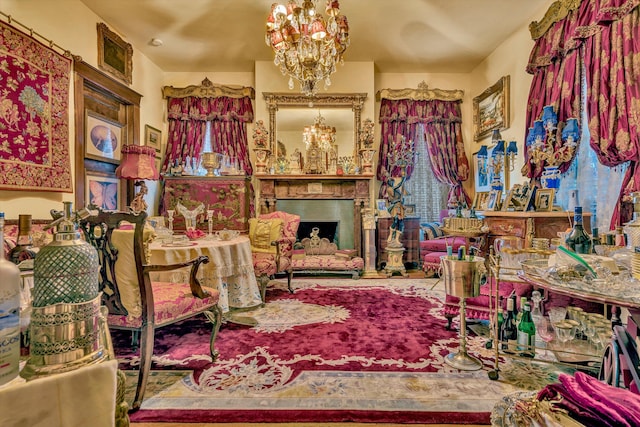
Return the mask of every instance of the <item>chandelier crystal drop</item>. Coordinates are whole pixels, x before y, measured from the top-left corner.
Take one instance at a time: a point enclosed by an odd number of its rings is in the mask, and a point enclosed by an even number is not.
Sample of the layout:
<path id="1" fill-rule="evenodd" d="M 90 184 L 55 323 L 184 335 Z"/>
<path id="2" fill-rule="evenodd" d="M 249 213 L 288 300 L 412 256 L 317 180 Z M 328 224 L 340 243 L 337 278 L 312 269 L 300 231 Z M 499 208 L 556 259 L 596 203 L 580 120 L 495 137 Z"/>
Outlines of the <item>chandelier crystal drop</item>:
<path id="1" fill-rule="evenodd" d="M 283 75 L 289 75 L 289 88 L 293 90 L 295 78 L 300 84 L 301 90 L 305 95 L 312 96 L 317 92 L 317 84 L 324 79 L 325 88 L 331 85 L 330 75 L 336 71 L 336 63 L 344 63 L 343 55 L 349 44 L 349 28 L 346 16 L 340 14 L 339 0 L 327 0 L 325 10 L 327 17 L 325 18 L 316 12 L 314 1 L 310 0 L 304 0 L 301 7 L 296 0 L 290 0 L 285 4 L 273 3 L 266 24 L 266 44 L 275 51 L 274 64 L 278 66 Z"/>

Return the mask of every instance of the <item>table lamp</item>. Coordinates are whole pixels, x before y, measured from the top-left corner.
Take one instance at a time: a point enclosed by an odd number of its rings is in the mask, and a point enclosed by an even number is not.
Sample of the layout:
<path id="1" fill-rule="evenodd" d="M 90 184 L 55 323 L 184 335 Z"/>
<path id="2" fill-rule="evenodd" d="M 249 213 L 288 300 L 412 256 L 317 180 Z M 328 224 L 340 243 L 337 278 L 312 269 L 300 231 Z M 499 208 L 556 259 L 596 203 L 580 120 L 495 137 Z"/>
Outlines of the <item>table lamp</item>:
<path id="1" fill-rule="evenodd" d="M 148 191 L 144 180 L 159 180 L 159 173 L 155 165 L 155 156 L 156 152 L 153 147 L 136 145 L 123 145 L 122 150 L 122 159 L 120 164 L 115 171 L 117 177 L 136 181 L 133 185 L 140 187 L 140 191 L 134 197 L 130 205 L 131 212 L 137 214 L 146 211 L 148 204 L 143 200 Z"/>

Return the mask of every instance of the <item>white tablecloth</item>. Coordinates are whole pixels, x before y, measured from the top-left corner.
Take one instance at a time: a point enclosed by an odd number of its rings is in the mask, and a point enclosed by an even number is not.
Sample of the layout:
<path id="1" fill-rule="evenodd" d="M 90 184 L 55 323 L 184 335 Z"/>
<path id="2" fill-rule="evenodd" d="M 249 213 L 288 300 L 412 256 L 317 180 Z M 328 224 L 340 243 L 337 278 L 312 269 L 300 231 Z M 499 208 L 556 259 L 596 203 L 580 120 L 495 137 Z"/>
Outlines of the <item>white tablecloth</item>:
<path id="1" fill-rule="evenodd" d="M 88 427 L 111 427 L 115 425 L 115 409 L 117 378 L 117 360 L 109 361 L 90 365 L 71 371 L 37 379 L 27 382 L 18 378 L 0 388 L 0 427 Z"/>
<path id="2" fill-rule="evenodd" d="M 151 256 L 150 263 L 157 265 L 170 264 L 188 261 L 200 255 L 205 255 L 209 257 L 209 263 L 200 265 L 198 278 L 203 286 L 219 289 L 220 295 L 219 306 L 224 314 L 231 309 L 255 307 L 262 303 L 258 286 L 254 271 L 249 238 L 245 236 L 240 236 L 234 239 L 226 241 L 201 239 L 193 242 L 184 243 L 185 246 L 177 246 L 154 241 L 149 245 Z M 188 281 L 188 269 L 181 269 L 167 273 L 152 273 L 152 280 Z"/>

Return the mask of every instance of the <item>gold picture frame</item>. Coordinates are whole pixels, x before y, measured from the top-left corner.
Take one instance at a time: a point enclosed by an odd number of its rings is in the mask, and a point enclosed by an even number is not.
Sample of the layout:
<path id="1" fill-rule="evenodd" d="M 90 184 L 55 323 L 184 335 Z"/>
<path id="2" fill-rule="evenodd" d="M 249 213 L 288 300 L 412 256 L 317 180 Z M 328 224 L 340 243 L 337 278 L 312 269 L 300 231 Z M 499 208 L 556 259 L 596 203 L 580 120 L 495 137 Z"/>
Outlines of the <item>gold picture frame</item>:
<path id="1" fill-rule="evenodd" d="M 509 128 L 510 112 L 510 107 L 509 103 L 510 95 L 510 75 L 502 77 L 500 80 L 473 99 L 474 140 L 478 141 L 490 135 L 493 130 L 504 130 Z"/>
<path id="2" fill-rule="evenodd" d="M 145 125 L 145 145 L 152 147 L 159 153 L 161 150 L 161 142 L 162 132 L 158 129 L 155 128 L 149 125 Z"/>
<path id="3" fill-rule="evenodd" d="M 500 210 L 501 205 L 501 201 L 502 191 L 500 190 L 491 190 L 488 195 L 487 202 L 486 210 L 491 211 L 496 211 Z"/>
<path id="4" fill-rule="evenodd" d="M 537 188 L 535 196 L 535 207 L 536 211 L 544 212 L 548 212 L 552 211 L 555 193 L 555 189 L 547 189 Z"/>
<path id="5" fill-rule="evenodd" d="M 486 210 L 487 202 L 489 195 L 489 191 L 484 191 L 480 192 L 476 192 L 472 205 L 472 208 L 478 211 L 479 210 Z"/>
<path id="6" fill-rule="evenodd" d="M 97 23 L 98 47 L 98 67 L 102 70 L 110 74 L 128 85 L 132 85 L 132 64 L 133 50 L 132 45 L 126 42 L 119 36 L 108 28 L 104 23 Z"/>

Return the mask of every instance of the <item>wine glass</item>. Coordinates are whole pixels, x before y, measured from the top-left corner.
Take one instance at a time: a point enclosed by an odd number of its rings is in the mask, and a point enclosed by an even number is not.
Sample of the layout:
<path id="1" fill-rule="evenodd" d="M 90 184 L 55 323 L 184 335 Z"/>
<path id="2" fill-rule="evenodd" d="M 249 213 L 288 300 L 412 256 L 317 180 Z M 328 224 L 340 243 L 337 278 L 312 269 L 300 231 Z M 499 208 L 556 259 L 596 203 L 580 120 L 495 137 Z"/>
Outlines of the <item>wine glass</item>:
<path id="1" fill-rule="evenodd" d="M 550 319 L 545 316 L 540 316 L 535 323 L 537 334 L 545 343 L 544 355 L 543 353 L 542 357 L 546 359 L 548 358 L 548 345 L 554 338 L 555 334 L 554 327 Z"/>
<path id="2" fill-rule="evenodd" d="M 559 341 L 563 344 L 571 340 L 571 336 L 573 327 L 569 324 L 562 322 L 560 322 L 554 325 L 555 329 L 555 334 Z"/>

